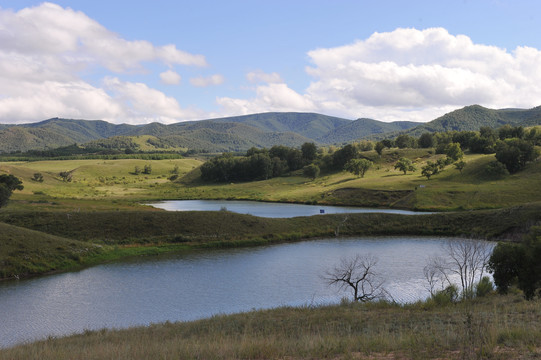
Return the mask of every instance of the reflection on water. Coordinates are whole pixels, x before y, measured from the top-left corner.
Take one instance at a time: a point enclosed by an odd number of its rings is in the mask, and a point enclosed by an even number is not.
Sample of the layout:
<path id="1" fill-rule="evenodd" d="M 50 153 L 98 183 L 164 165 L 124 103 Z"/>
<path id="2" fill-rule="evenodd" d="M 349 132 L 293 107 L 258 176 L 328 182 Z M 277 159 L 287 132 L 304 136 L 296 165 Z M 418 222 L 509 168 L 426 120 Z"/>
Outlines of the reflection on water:
<path id="1" fill-rule="evenodd" d="M 140 258 L 129 261 L 102 265 L 80 271 L 27 280 L 0 283 L 0 347 L 53 335 L 59 336 L 90 329 L 127 327 L 166 321 L 186 321 L 211 316 L 215 314 L 239 312 L 285 305 L 314 305 L 338 302 L 349 293 L 338 293 L 336 288 L 329 287 L 322 278 L 326 270 L 338 263 L 341 257 L 357 253 L 374 255 L 380 259 L 376 269 L 386 280 L 386 287 L 396 301 L 409 302 L 425 298 L 428 294 L 422 271 L 429 256 L 441 253 L 442 238 L 398 238 L 328 239 L 262 247 L 198 252 L 149 258 Z"/>
<path id="2" fill-rule="evenodd" d="M 407 215 L 412 215 L 429 214 L 426 212 L 417 212 L 404 210 L 390 209 L 365 208 L 342 206 L 332 206 L 278 203 L 274 203 L 250 201 L 209 200 L 171 200 L 147 204 L 154 207 L 170 211 L 214 211 L 225 210 L 243 214 L 249 214 L 261 217 L 276 218 L 286 218 L 300 216 L 309 216 L 321 214 L 354 213 L 389 213 Z"/>

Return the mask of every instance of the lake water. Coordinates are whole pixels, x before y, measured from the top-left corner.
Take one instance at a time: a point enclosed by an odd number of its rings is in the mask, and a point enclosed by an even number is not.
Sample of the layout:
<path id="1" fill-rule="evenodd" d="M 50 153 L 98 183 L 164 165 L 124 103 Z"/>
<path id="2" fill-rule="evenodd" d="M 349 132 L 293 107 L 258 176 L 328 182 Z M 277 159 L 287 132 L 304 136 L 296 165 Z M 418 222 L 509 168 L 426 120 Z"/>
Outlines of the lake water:
<path id="1" fill-rule="evenodd" d="M 388 238 L 359 238 L 315 240 L 253 248 L 204 251 L 156 257 L 147 257 L 97 266 L 77 272 L 64 273 L 33 279 L 0 283 L 0 346 L 4 347 L 49 336 L 60 336 L 82 332 L 87 329 L 121 328 L 167 321 L 186 321 L 223 314 L 289 305 L 296 306 L 335 303 L 350 295 L 326 284 L 323 275 L 344 257 L 356 253 L 373 255 L 380 259 L 375 270 L 386 280 L 385 287 L 398 302 L 411 302 L 428 297 L 423 271 L 429 256 L 442 254 L 443 238 L 392 237 Z"/>
<path id="2" fill-rule="evenodd" d="M 388 213 L 408 215 L 412 215 L 427 214 L 427 212 L 417 212 L 404 210 L 392 209 L 362 208 L 357 207 L 339 206 L 312 205 L 283 203 L 277 203 L 250 201 L 214 200 L 172 200 L 147 204 L 154 207 L 170 211 L 218 211 L 222 209 L 243 214 L 249 214 L 261 217 L 276 218 L 286 218 L 300 216 L 310 216 L 320 214 L 322 210 L 324 214 L 348 213 Z"/>

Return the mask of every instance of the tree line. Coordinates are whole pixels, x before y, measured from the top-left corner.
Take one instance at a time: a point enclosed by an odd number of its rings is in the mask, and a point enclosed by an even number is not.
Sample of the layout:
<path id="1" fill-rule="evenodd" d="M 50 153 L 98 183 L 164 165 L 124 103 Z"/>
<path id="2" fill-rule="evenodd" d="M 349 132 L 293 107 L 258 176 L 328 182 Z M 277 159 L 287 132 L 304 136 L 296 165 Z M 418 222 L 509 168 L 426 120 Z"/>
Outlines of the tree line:
<path id="1" fill-rule="evenodd" d="M 453 131 L 441 133 L 423 133 L 418 139 L 403 133 L 394 139 L 385 139 L 375 142 L 364 140 L 338 148 L 334 146 L 319 148 L 313 143 L 304 143 L 299 149 L 280 145 L 261 149 L 253 147 L 243 156 L 235 156 L 230 153 L 225 153 L 206 162 L 201 168 L 201 178 L 206 181 L 223 182 L 264 180 L 285 175 L 302 168 L 304 176 L 315 179 L 321 172 L 348 171 L 362 178 L 375 161 L 374 155 L 366 152 L 374 150 L 380 157 L 386 148 L 434 148 L 436 154 L 447 155 L 435 162 L 429 161 L 421 168 L 421 174 L 428 179 L 442 171 L 445 167 L 452 164 L 460 171 L 466 166 L 462 160 L 465 150 L 470 153 L 495 154 L 496 160 L 487 165 L 486 174 L 497 176 L 518 172 L 539 156 L 535 146 L 541 144 L 541 133 L 535 128 L 527 130 L 520 126 L 505 125 L 497 129 L 483 127 L 478 131 Z M 418 170 L 409 158 L 400 158 L 394 168 L 405 173 Z"/>

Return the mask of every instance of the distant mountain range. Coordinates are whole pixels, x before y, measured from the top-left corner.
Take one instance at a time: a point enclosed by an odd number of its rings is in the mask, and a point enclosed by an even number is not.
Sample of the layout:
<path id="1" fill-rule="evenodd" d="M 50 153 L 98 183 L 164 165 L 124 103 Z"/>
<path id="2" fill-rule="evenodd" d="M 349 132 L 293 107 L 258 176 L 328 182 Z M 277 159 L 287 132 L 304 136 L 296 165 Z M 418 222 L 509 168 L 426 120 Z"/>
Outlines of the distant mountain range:
<path id="1" fill-rule="evenodd" d="M 83 144 L 91 142 L 95 145 L 113 137 L 128 137 L 147 136 L 149 143 L 157 147 L 165 145 L 170 148 L 180 148 L 211 151 L 242 151 L 252 147 L 269 147 L 276 145 L 299 146 L 305 142 L 314 142 L 324 145 L 345 143 L 364 138 L 371 138 L 393 137 L 400 133 L 418 136 L 425 132 L 477 130 L 482 126 L 497 127 L 507 124 L 527 126 L 541 125 L 541 106 L 531 109 L 512 109 L 492 110 L 477 105 L 473 105 L 452 112 L 427 123 L 400 121 L 388 123 L 376 120 L 363 118 L 355 120 L 350 120 L 313 113 L 266 113 L 197 121 L 182 122 L 168 125 L 157 123 L 142 125 L 113 124 L 99 120 L 81 120 L 54 118 L 36 123 L 17 125 L 0 124 L 0 153 L 19 151 L 51 149 L 76 143 Z"/>

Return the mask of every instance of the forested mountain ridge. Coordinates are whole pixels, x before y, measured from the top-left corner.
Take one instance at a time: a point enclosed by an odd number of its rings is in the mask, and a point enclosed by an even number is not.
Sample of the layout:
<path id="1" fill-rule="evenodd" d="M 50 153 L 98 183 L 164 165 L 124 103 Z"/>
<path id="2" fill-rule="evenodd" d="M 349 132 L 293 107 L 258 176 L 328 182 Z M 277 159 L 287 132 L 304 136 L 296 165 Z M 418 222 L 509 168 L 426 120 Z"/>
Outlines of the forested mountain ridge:
<path id="1" fill-rule="evenodd" d="M 428 123 L 418 123 L 407 121 L 400 121 L 388 123 L 366 118 L 352 120 L 312 113 L 274 112 L 215 119 L 181 122 L 167 125 L 159 123 L 152 123 L 144 125 L 114 124 L 99 120 L 79 120 L 54 118 L 36 123 L 17 125 L 0 124 L 0 153 L 20 151 L 50 149 L 75 144 L 82 144 L 118 136 L 136 136 L 149 135 L 157 138 L 156 144 L 162 143 L 171 148 L 181 148 L 214 152 L 229 151 L 244 151 L 251 147 L 270 147 L 274 145 L 283 145 L 297 147 L 306 142 L 313 142 L 323 145 L 345 143 L 368 137 L 394 137 L 400 133 L 417 136 L 425 132 L 464 131 L 473 131 L 485 126 L 496 128 L 506 124 L 528 126 L 541 124 L 541 106 L 530 109 L 507 109 L 495 110 L 473 105 L 446 114 Z"/>
<path id="2" fill-rule="evenodd" d="M 487 108 L 477 105 L 472 105 L 448 113 L 430 122 L 418 126 L 406 132 L 409 135 L 418 136 L 425 132 L 462 131 L 476 131 L 483 127 L 497 128 L 507 124 L 515 126 L 526 126 L 541 125 L 541 106 L 530 109 L 502 109 L 496 110 Z"/>

